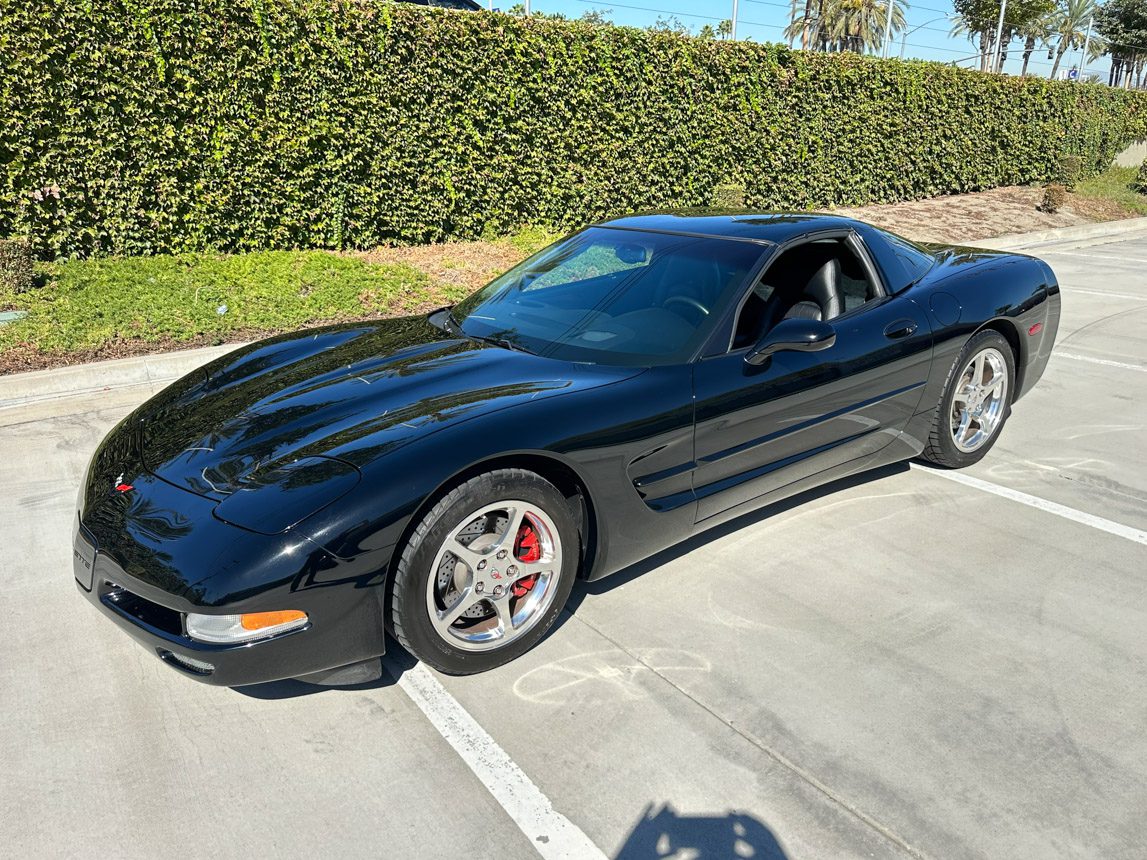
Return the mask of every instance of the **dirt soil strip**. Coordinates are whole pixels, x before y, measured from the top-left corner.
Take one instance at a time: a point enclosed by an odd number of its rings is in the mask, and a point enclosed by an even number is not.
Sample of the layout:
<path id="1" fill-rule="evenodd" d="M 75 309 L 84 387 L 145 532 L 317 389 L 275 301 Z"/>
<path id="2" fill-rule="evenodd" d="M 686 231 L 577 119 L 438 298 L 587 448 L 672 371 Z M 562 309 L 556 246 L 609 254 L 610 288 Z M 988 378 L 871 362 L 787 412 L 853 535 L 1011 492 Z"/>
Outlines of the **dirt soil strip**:
<path id="1" fill-rule="evenodd" d="M 1036 209 L 1043 196 L 1043 188 L 1020 186 L 908 202 L 829 210 L 835 213 L 865 221 L 917 241 L 956 244 L 998 236 L 1079 225 L 1128 217 L 1129 213 L 1117 204 L 1108 201 L 1070 197 L 1068 203 L 1056 213 L 1046 213 Z"/>

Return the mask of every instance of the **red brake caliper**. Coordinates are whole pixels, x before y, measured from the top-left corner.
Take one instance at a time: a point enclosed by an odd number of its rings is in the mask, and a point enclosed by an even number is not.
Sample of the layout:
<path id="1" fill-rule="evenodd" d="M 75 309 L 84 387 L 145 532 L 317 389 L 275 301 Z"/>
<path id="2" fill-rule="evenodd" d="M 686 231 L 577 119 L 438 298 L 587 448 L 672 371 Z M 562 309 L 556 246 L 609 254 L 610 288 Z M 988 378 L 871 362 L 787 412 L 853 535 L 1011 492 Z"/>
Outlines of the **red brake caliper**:
<path id="1" fill-rule="evenodd" d="M 530 563 L 538 561 L 541 555 L 541 549 L 537 535 L 530 524 L 527 522 L 522 524 L 517 536 L 514 556 L 520 561 Z M 537 582 L 538 575 L 534 574 L 514 582 L 510 587 L 511 593 L 518 598 L 524 597 Z"/>

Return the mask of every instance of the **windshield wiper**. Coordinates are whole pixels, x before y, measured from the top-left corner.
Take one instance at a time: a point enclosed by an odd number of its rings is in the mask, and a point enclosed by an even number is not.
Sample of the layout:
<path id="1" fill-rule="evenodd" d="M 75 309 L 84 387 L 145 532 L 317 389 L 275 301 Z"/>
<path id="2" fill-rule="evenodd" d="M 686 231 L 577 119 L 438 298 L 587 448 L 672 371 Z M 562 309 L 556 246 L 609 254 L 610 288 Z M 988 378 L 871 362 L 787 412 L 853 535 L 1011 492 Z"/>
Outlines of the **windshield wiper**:
<path id="1" fill-rule="evenodd" d="M 465 337 L 467 336 L 462 329 L 460 324 L 454 315 L 452 308 L 447 308 L 443 310 L 445 314 L 444 319 L 445 327 L 455 334 Z"/>
<path id="2" fill-rule="evenodd" d="M 527 354 L 534 355 L 532 351 L 509 339 L 489 336 L 482 336 L 464 333 L 466 337 L 478 341 L 496 346 L 513 351 L 523 352 Z"/>
<path id="3" fill-rule="evenodd" d="M 445 326 L 455 334 L 466 338 L 496 346 L 513 351 L 534 355 L 532 351 L 509 339 L 490 336 L 475 335 L 464 331 L 460 323 L 454 315 L 452 309 L 447 309 L 445 315 Z"/>

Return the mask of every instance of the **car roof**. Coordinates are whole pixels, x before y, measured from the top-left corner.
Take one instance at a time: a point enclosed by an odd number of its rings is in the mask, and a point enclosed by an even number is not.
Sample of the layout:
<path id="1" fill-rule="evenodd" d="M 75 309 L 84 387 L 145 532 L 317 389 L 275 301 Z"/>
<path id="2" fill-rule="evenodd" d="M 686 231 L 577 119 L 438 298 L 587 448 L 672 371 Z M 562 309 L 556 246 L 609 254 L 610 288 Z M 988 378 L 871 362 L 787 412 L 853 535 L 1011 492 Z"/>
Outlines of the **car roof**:
<path id="1" fill-rule="evenodd" d="M 860 222 L 838 215 L 796 212 L 764 212 L 694 209 L 641 213 L 600 222 L 594 226 L 662 232 L 680 233 L 773 243 L 781 243 L 808 232 L 819 230 L 848 229 Z"/>

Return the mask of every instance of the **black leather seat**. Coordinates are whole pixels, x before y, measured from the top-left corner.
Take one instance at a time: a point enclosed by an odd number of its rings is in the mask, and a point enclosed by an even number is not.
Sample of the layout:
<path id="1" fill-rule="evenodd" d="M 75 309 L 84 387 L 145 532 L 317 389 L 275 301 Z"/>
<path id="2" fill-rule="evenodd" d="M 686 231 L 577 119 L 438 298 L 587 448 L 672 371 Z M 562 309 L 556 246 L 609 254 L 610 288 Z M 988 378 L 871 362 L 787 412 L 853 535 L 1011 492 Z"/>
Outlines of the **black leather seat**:
<path id="1" fill-rule="evenodd" d="M 831 258 L 817 270 L 802 291 L 797 301 L 784 314 L 784 319 L 810 319 L 826 321 L 840 315 L 844 309 L 843 294 L 840 285 L 841 270 L 839 261 Z"/>

